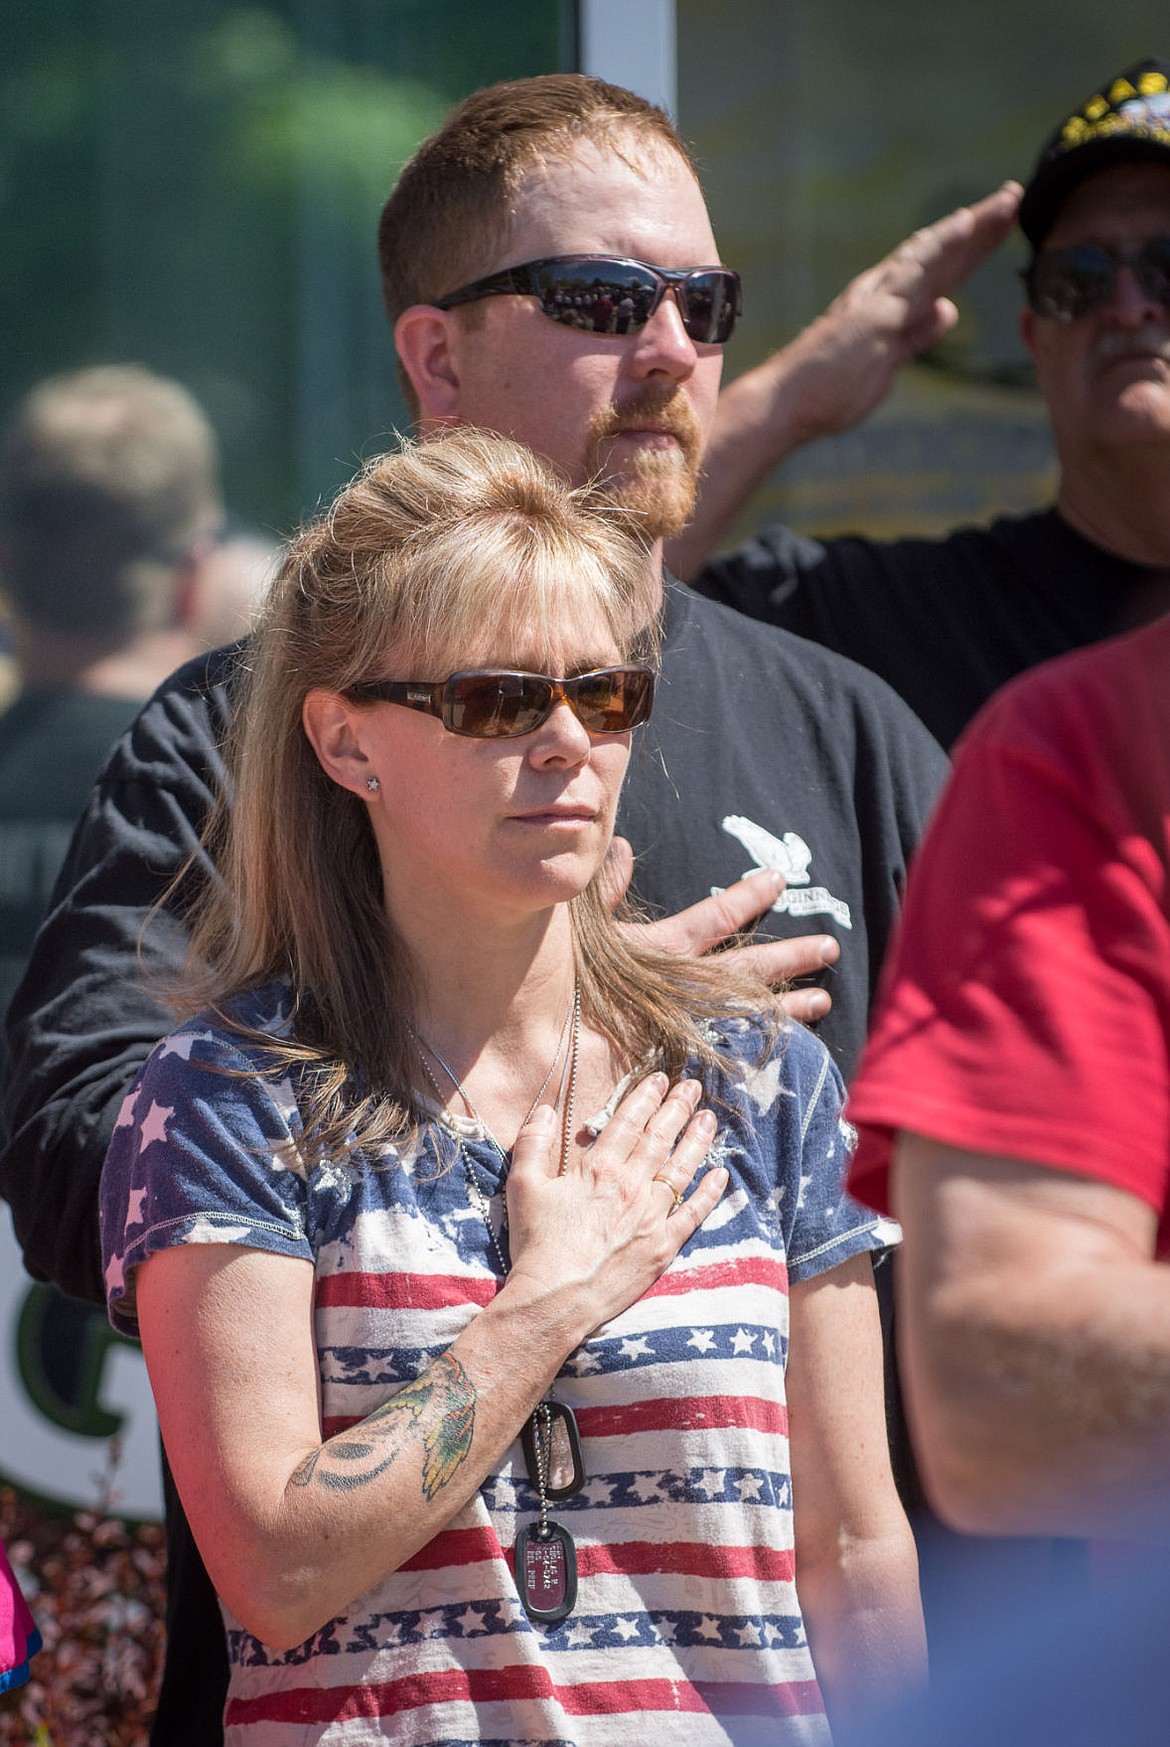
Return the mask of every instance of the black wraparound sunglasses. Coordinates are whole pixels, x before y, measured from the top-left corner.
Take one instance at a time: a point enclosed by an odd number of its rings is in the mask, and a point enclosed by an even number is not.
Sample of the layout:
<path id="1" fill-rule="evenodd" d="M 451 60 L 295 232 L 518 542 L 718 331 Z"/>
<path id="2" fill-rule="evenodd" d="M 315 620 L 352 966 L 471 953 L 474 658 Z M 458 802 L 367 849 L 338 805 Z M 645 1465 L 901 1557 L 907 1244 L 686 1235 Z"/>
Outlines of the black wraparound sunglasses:
<path id="1" fill-rule="evenodd" d="M 1151 238 L 1132 256 L 1095 243 L 1083 243 L 1066 248 L 1041 251 L 1022 273 L 1029 305 L 1036 314 L 1065 322 L 1081 318 L 1106 305 L 1113 296 L 1120 267 L 1129 267 L 1146 296 L 1170 308 L 1170 236 Z"/>
<path id="2" fill-rule="evenodd" d="M 385 701 L 437 716 L 449 732 L 472 738 L 520 737 L 537 729 L 561 701 L 566 703 L 589 733 L 620 734 L 644 722 L 650 714 L 654 692 L 654 673 L 641 665 L 598 669 L 561 680 L 538 674 L 497 670 L 464 670 L 436 682 L 373 680 L 352 685 L 347 694 L 357 702 Z"/>
<path id="3" fill-rule="evenodd" d="M 703 266 L 690 269 L 663 269 L 632 259 L 602 255 L 563 255 L 516 265 L 457 289 L 434 301 L 435 307 L 445 310 L 494 295 L 530 295 L 537 298 L 542 312 L 556 322 L 598 334 L 620 335 L 639 330 L 650 320 L 668 291 L 674 291 L 685 331 L 696 345 L 727 342 L 743 309 L 740 275 L 723 266 Z"/>

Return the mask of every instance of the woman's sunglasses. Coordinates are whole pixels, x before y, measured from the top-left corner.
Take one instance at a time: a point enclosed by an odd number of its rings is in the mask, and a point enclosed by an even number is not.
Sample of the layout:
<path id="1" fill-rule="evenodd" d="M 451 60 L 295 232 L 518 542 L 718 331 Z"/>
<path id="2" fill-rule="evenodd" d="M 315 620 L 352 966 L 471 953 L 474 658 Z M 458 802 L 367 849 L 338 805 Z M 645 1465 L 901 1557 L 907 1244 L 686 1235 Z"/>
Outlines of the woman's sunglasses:
<path id="1" fill-rule="evenodd" d="M 1042 251 L 1022 273 L 1030 308 L 1038 315 L 1066 322 L 1083 317 L 1105 306 L 1113 296 L 1120 267 L 1129 267 L 1146 297 L 1170 308 L 1170 236 L 1150 238 L 1135 254 L 1127 255 L 1094 243 L 1084 243 L 1067 248 Z"/>
<path id="2" fill-rule="evenodd" d="M 508 268 L 464 286 L 435 301 L 435 307 L 444 310 L 494 295 L 530 295 L 537 298 L 543 313 L 558 323 L 604 335 L 620 335 L 641 329 L 651 319 L 669 289 L 676 295 L 685 332 L 697 344 L 721 344 L 729 339 L 743 307 L 739 274 L 720 266 L 674 269 L 658 268 L 636 260 L 602 255 L 568 255 L 540 259 Z"/>
<path id="3" fill-rule="evenodd" d="M 620 734 L 644 722 L 650 714 L 654 692 L 654 673 L 643 666 L 602 668 L 562 680 L 532 673 L 492 670 L 464 670 L 437 682 L 374 680 L 352 685 L 347 694 L 357 702 L 386 701 L 439 717 L 448 732 L 472 738 L 520 737 L 537 729 L 560 702 L 567 703 L 581 724 L 592 734 Z"/>

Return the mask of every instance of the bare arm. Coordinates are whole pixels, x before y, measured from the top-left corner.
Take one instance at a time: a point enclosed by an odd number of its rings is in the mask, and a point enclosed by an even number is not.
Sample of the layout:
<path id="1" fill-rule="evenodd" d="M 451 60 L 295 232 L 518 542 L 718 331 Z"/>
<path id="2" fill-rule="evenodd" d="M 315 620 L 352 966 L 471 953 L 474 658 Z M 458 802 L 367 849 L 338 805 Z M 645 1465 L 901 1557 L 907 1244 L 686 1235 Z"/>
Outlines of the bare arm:
<path id="1" fill-rule="evenodd" d="M 832 1723 L 864 1715 L 869 1706 L 924 1680 L 926 1653 L 913 1537 L 893 1484 L 886 1436 L 880 1332 L 871 1261 L 864 1253 L 813 1279 L 793 1285 L 787 1385 L 798 1591 L 816 1671 Z"/>
<path id="2" fill-rule="evenodd" d="M 313 1331 L 313 1270 L 308 1261 L 215 1243 L 156 1252 L 138 1271 L 138 1301 L 142 1338 L 165 1442 L 185 1508 L 216 1588 L 244 1627 L 275 1648 L 297 1645 L 430 1540 L 461 1509 L 516 1435 L 565 1359 L 597 1326 L 635 1301 L 658 1276 L 716 1203 L 728 1179 L 725 1169 L 708 1171 L 677 1210 L 670 1187 L 652 1179 L 674 1147 L 669 1177 L 684 1184 L 700 1165 L 715 1129 L 709 1112 L 692 1117 L 698 1087 L 686 1081 L 665 1097 L 665 1076 L 651 1076 L 631 1092 L 582 1162 L 561 1178 L 550 1152 L 556 1123 L 547 1107 L 534 1114 L 518 1140 L 506 1190 L 514 1267 L 498 1294 L 427 1371 L 355 1426 L 322 1440 Z"/>
<path id="3" fill-rule="evenodd" d="M 899 1138 L 894 1164 L 893 1207 L 907 1234 L 898 1280 L 900 1347 L 910 1417 L 927 1487 L 942 1515 L 968 1532 L 1099 1535 L 1167 1542 L 1170 1530 L 1170 1270 L 1154 1260 L 1156 1215 L 1144 1201 L 1102 1182 L 1018 1160 L 966 1152 L 916 1134 Z"/>
<path id="4" fill-rule="evenodd" d="M 913 234 L 881 262 L 859 275 L 795 340 L 729 386 L 721 393 L 715 429 L 706 457 L 702 490 L 692 523 L 665 551 L 667 565 L 684 580 L 694 576 L 713 554 L 734 519 L 763 480 L 789 454 L 809 441 L 850 429 L 865 418 L 889 395 L 901 367 L 948 332 L 958 317 L 950 295 L 1003 240 L 1012 225 L 1022 190 L 1010 181 L 993 194 Z"/>

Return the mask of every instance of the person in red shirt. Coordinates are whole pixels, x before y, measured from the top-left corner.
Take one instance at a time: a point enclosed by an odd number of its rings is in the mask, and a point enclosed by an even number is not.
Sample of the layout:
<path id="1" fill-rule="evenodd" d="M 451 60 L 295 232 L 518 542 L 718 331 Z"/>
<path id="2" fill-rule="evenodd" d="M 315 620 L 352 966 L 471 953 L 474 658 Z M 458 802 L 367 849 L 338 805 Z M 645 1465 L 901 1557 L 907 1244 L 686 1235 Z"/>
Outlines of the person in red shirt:
<path id="1" fill-rule="evenodd" d="M 878 1018 L 850 1096 L 850 1114 L 861 1133 L 850 1186 L 860 1198 L 899 1217 L 906 1233 L 898 1295 L 904 1383 L 925 1483 L 940 1513 L 967 1532 L 1069 1534 L 1165 1541 L 1170 1482 L 1170 1196 L 1170 617 L 1138 632 L 1049 664 L 1016 681 L 988 706 L 961 743 L 952 780 L 912 871 L 898 946 L 888 966 Z"/>

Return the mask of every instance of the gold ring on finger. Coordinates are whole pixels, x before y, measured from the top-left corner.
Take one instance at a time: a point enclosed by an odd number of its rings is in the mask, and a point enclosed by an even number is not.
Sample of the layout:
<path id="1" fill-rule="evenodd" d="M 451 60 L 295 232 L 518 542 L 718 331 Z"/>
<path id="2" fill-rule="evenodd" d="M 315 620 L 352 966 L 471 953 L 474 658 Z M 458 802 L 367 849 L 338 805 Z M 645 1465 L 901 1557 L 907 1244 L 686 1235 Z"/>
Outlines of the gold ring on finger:
<path id="1" fill-rule="evenodd" d="M 673 1203 L 668 1215 L 674 1212 L 682 1204 L 684 1197 L 682 1192 L 676 1189 L 672 1181 L 665 1175 L 658 1173 L 653 1176 L 652 1181 L 661 1182 L 672 1191 Z"/>

